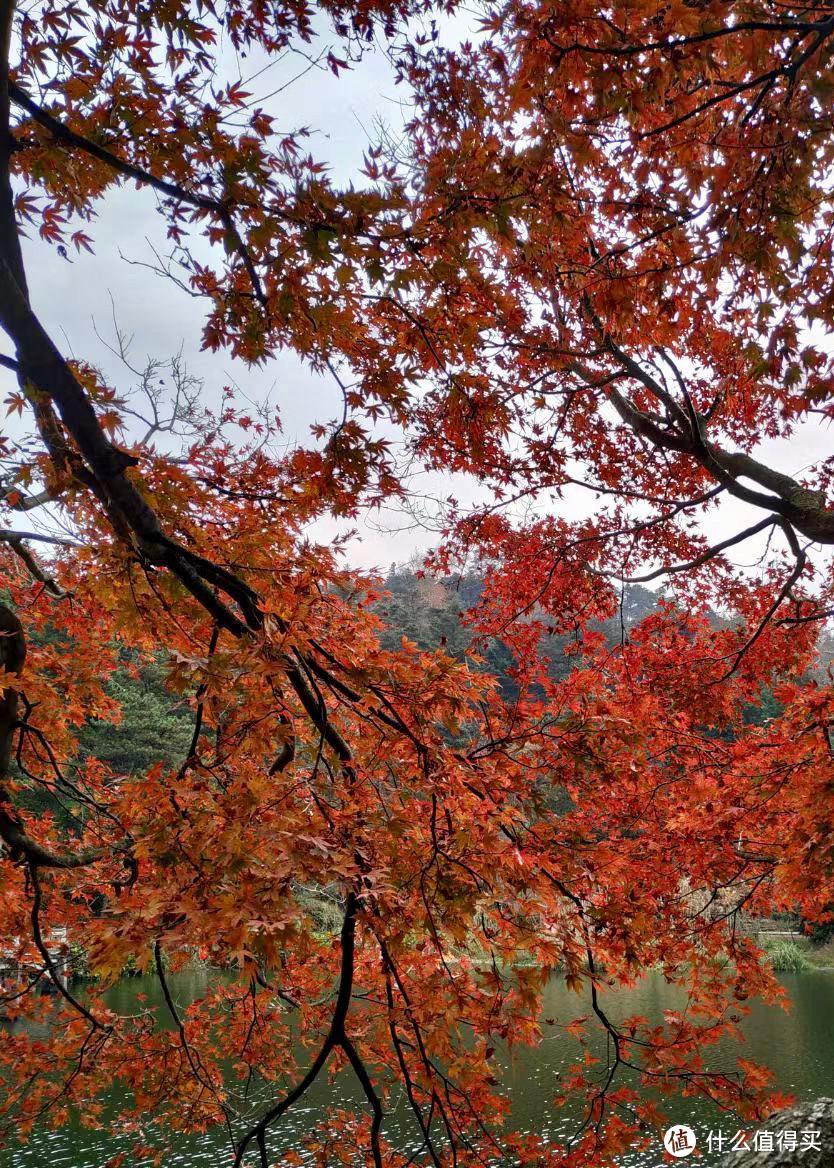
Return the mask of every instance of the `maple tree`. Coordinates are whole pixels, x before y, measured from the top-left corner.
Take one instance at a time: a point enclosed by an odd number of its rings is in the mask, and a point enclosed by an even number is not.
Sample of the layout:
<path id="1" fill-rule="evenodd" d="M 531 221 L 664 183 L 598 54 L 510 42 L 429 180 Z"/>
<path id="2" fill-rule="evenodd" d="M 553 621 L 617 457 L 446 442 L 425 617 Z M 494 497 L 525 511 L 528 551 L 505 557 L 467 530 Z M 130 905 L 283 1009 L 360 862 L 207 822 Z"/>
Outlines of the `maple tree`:
<path id="1" fill-rule="evenodd" d="M 444 33 L 453 3 L 301 3 L 69 0 L 23 6 L 0 2 L 0 323 L 11 344 L 4 487 L 0 800 L 0 930 L 32 978 L 1 998 L 14 1027 L 1 1046 L 3 1123 L 19 1135 L 76 1110 L 97 1123 L 106 1089 L 119 1082 L 132 1100 L 111 1123 L 139 1136 L 149 1112 L 170 1132 L 228 1126 L 233 1164 L 274 1162 L 282 1118 L 319 1075 L 349 1064 L 368 1103 L 364 1114 L 324 1116 L 309 1145 L 321 1163 L 352 1156 L 379 1165 L 409 1161 L 385 1136 L 392 1089 L 403 1086 L 425 1163 L 603 1163 L 660 1121 L 654 1089 L 699 1094 L 752 1115 L 778 1103 L 761 1068 L 710 1071 L 709 1046 L 736 1030 L 751 995 L 777 1001 L 780 987 L 736 922 L 739 911 L 795 910 L 824 921 L 832 906 L 832 687 L 809 674 L 834 585 L 823 547 L 834 542 L 830 458 L 794 477 L 755 457 L 762 437 L 801 440 L 803 424 L 831 418 L 831 169 L 832 12 L 823 5 L 701 2 L 613 6 L 512 1 L 488 8 L 463 44 Z M 120 183 L 159 200 L 179 281 L 207 304 L 203 343 L 256 363 L 287 347 L 339 380 L 346 413 L 296 450 L 275 453 L 273 419 L 248 417 L 228 391 L 217 411 L 188 410 L 180 449 L 157 396 L 145 434 L 136 436 L 136 404 L 89 365 L 65 355 L 38 316 L 19 240 L 26 230 L 59 247 L 92 248 L 95 205 Z M 398 429 L 422 466 L 477 476 L 487 500 L 473 509 L 446 501 L 438 570 L 481 558 L 488 577 L 469 619 L 477 636 L 500 638 L 513 653 L 514 698 L 506 701 L 475 655 L 381 647 L 376 585 L 306 538 L 309 522 L 408 494 L 378 420 Z M 327 21 L 326 64 L 338 75 L 376 38 L 414 106 L 403 145 L 369 147 L 362 184 L 342 189 L 241 80 L 222 81 L 221 45 L 268 59 L 320 37 Z M 559 1022 L 575 1038 L 599 1026 L 611 1040 L 606 1066 L 587 1055 L 553 1092 L 584 1102 L 584 1121 L 569 1147 L 507 1130 L 495 1049 L 541 1039 L 540 991 L 555 969 L 590 1000 L 588 1017 Z M 76 750 L 85 720 L 120 720 L 104 682 L 127 655 L 133 669 L 152 662 L 193 711 L 193 738 L 182 762 L 127 777 Z M 628 983 L 653 964 L 687 990 L 689 1007 L 658 1025 L 640 1017 L 611 1021 L 603 987 Z M 158 976 L 171 1026 L 159 1028 L 151 1010 L 119 1018 L 103 996 L 129 960 Z M 667 599 L 611 648 L 597 626 L 617 613 L 625 580 L 667 580 Z M 183 1012 L 167 978 L 197 952 L 231 973 Z M 61 980 L 48 941 L 58 926 L 84 945 L 98 981 L 82 994 Z M 753 508 L 751 521 L 720 540 L 708 535 L 726 498 Z M 575 669 L 554 678 L 540 644 L 552 634 L 571 638 Z M 744 723 L 743 708 L 772 685 L 782 712 L 761 726 Z M 317 927 L 310 889 L 336 897 L 342 924 L 335 935 Z M 274 1099 L 253 1117 L 240 1101 L 255 1076 Z M 735 567 L 727 553 L 744 544 L 761 557 L 755 575 Z M 64 527 L 60 536 L 22 526 L 39 507 Z M 587 519 L 557 505 L 574 491 L 593 500 Z M 39 981 L 53 980 L 60 1000 L 37 996 Z M 710 604 L 733 616 L 716 626 Z"/>

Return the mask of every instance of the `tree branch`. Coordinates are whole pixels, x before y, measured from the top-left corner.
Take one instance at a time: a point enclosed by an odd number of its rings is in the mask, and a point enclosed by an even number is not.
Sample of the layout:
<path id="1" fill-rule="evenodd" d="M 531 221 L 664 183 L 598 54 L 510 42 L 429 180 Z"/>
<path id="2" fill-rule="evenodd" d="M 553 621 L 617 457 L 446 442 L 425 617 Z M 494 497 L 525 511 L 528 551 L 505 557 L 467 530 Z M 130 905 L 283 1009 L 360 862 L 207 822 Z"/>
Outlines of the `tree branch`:
<path id="1" fill-rule="evenodd" d="M 352 891 L 347 894 L 340 938 L 341 948 L 340 975 L 335 1006 L 330 1026 L 320 1049 L 309 1069 L 300 1082 L 280 1100 L 265 1112 L 238 1142 L 233 1168 L 241 1168 L 246 1151 L 253 1139 L 265 1150 L 265 1134 L 269 1125 L 282 1115 L 303 1096 L 316 1079 L 336 1047 L 341 1046 L 346 1038 L 344 1026 L 351 1002 L 354 971 L 356 916 L 360 903 L 357 895 Z"/>
<path id="2" fill-rule="evenodd" d="M 23 89 L 14 82 L 9 81 L 9 95 L 13 103 L 26 111 L 35 122 L 50 132 L 57 141 L 69 147 L 78 149 L 105 164 L 123 176 L 150 187 L 169 198 L 215 215 L 220 219 L 234 248 L 246 269 L 256 298 L 265 311 L 268 307 L 268 300 L 251 256 L 240 234 L 231 212 L 229 203 L 196 193 L 160 177 L 121 158 L 117 155 L 72 130 L 35 103 Z"/>
<path id="3" fill-rule="evenodd" d="M 779 523 L 779 519 L 774 516 L 770 516 L 717 544 L 711 546 L 692 560 L 660 568 L 642 575 L 624 578 L 626 583 L 644 583 L 658 578 L 663 575 L 684 572 L 701 566 L 731 547 L 743 542 L 759 532 Z"/>

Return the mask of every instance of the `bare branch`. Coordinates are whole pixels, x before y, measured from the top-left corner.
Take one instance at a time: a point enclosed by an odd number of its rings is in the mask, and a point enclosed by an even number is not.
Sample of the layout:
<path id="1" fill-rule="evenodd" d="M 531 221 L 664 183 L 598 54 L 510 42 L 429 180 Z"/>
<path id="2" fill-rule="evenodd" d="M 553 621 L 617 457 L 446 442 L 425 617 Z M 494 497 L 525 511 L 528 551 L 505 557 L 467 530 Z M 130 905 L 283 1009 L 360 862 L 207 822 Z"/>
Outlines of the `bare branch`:
<path id="1" fill-rule="evenodd" d="M 698 556 L 689 561 L 659 568 L 651 572 L 641 575 L 624 578 L 626 583 L 644 583 L 658 578 L 667 574 L 673 574 L 691 570 L 703 565 L 729 548 L 741 543 L 756 534 L 780 522 L 777 517 L 770 516 L 758 523 L 753 525 L 717 544 L 711 546 Z"/>
<path id="2" fill-rule="evenodd" d="M 268 306 L 267 297 L 251 256 L 240 234 L 231 212 L 229 203 L 199 194 L 155 175 L 119 157 L 111 151 L 95 143 L 70 129 L 52 115 L 38 106 L 20 86 L 10 80 L 8 87 L 11 100 L 27 112 L 33 120 L 51 133 L 56 140 L 67 146 L 79 149 L 107 165 L 123 176 L 150 187 L 169 198 L 215 215 L 220 219 L 232 244 L 247 272 L 256 298 L 265 311 Z"/>

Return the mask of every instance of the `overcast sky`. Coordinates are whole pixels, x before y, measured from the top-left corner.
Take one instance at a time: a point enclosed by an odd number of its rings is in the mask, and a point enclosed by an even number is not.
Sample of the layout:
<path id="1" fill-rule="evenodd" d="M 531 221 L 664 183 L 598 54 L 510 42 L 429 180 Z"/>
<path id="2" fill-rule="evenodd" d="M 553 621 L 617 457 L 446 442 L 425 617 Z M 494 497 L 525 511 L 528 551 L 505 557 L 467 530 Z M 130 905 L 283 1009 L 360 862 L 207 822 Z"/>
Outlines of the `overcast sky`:
<path id="1" fill-rule="evenodd" d="M 329 419 L 341 413 L 341 400 L 335 384 L 317 377 L 291 353 L 281 353 L 265 367 L 251 369 L 223 353 L 202 352 L 199 341 L 208 303 L 191 297 L 173 283 L 136 264 L 153 262 L 153 248 L 166 252 L 165 225 L 154 193 L 128 184 L 98 203 L 98 217 L 86 231 L 93 237 L 95 254 L 61 256 L 55 248 L 30 237 L 24 245 L 31 295 L 35 309 L 64 353 L 95 363 L 121 392 L 128 387 L 130 376 L 95 334 L 113 341 L 113 309 L 122 331 L 133 335 L 132 358 L 140 366 L 148 356 L 168 358 L 181 348 L 189 369 L 203 380 L 206 404 L 217 404 L 222 386 L 235 382 L 248 397 L 261 401 L 268 393 L 280 411 L 287 445 L 309 441 L 309 425 L 316 419 Z M 328 70 L 314 67 L 266 105 L 283 128 L 311 127 L 310 150 L 328 163 L 338 178 L 356 177 L 376 118 L 383 114 L 394 127 L 402 122 L 390 68 L 382 53 L 370 53 L 347 77 L 337 80 Z M 414 548 L 415 538 L 382 535 L 369 528 L 351 555 L 365 566 L 407 557 Z M 307 68 L 305 59 L 291 55 L 258 80 L 259 92 L 269 92 Z M 254 57 L 239 64 L 254 73 L 264 62 Z M 12 375 L 2 371 L 5 389 L 13 388 Z M 225 61 L 230 78 L 236 75 L 234 60 Z"/>
<path id="2" fill-rule="evenodd" d="M 264 368 L 250 369 L 226 355 L 200 352 L 200 335 L 206 307 L 170 282 L 129 261 L 152 262 L 152 245 L 166 251 L 164 221 L 156 210 L 155 194 L 128 185 L 100 203 L 98 219 L 87 230 L 94 240 L 95 255 L 80 254 L 62 258 L 54 247 L 29 239 L 25 248 L 33 304 L 62 350 L 99 366 L 121 392 L 127 387 L 125 372 L 97 338 L 95 328 L 106 338 L 111 337 L 113 304 L 121 329 L 134 336 L 132 356 L 140 364 L 148 355 L 166 359 L 181 348 L 191 371 L 203 379 L 207 404 L 216 403 L 221 387 L 234 381 L 249 398 L 262 399 L 268 392 L 280 411 L 287 443 L 307 442 L 311 421 L 336 417 L 342 410 L 336 386 L 317 377 L 290 353 L 281 353 Z M 286 130 L 305 125 L 315 131 L 309 145 L 313 154 L 329 164 L 337 180 L 357 179 L 363 153 L 381 118 L 395 134 L 403 124 L 403 90 L 395 86 L 389 64 L 381 52 L 371 52 L 350 72 L 337 79 L 326 69 L 312 68 L 266 105 Z M 404 561 L 436 542 L 431 532 L 410 528 L 408 517 L 388 512 L 363 521 L 348 554 L 356 566 L 385 568 L 393 561 Z M 792 475 L 831 451 L 829 430 L 812 424 L 792 444 L 764 442 L 758 456 Z M 719 538 L 761 517 L 743 504 L 730 500 L 724 505 L 711 534 Z M 264 93 L 295 76 L 307 63 L 291 56 L 258 81 Z M 476 487 L 433 478 L 420 485 L 467 500 L 476 498 Z M 594 507 L 590 493 L 574 492 L 565 499 L 564 508 L 585 513 Z M 740 562 L 755 560 L 755 547 L 745 545 L 735 557 Z M 327 539 L 336 528 L 320 524 L 312 533 L 316 539 Z M 241 64 L 253 72 L 263 63 L 254 58 Z M 237 66 L 231 59 L 224 64 L 231 80 Z M 4 373 L 4 385 L 11 388 L 11 375 Z"/>

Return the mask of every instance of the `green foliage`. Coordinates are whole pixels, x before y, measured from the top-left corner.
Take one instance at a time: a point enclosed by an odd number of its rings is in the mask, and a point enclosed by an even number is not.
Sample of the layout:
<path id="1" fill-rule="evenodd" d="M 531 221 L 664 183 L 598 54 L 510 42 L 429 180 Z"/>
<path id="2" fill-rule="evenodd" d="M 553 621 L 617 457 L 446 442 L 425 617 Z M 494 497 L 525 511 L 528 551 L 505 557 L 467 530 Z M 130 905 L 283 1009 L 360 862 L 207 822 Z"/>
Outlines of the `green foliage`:
<path id="1" fill-rule="evenodd" d="M 324 936 L 337 936 L 342 923 L 343 915 L 337 893 L 328 893 L 328 889 L 300 888 L 295 891 L 299 903 L 303 904 L 312 917 L 317 932 Z"/>
<path id="2" fill-rule="evenodd" d="M 122 712 L 121 722 L 116 725 L 93 719 L 83 728 L 80 738 L 82 755 L 99 759 L 121 776 L 144 772 L 158 761 L 172 766 L 182 761 L 188 753 L 194 725 L 193 713 L 188 706 L 165 689 L 163 668 L 159 665 L 142 668 L 137 678 L 126 668 L 115 675 L 107 685 L 108 692 L 120 705 Z"/>
<path id="3" fill-rule="evenodd" d="M 834 937 L 834 920 L 820 923 L 813 923 L 811 927 L 810 938 L 811 944 L 816 947 L 820 947 L 830 942 Z"/>
<path id="4" fill-rule="evenodd" d="M 78 941 L 72 940 L 69 946 L 69 961 L 68 968 L 69 976 L 75 980 L 90 980 L 93 976 L 89 968 L 88 955 L 86 950 Z"/>
<path id="5" fill-rule="evenodd" d="M 442 646 L 451 656 L 462 657 L 471 642 L 471 632 L 461 623 L 460 616 L 471 601 L 465 600 L 453 581 L 441 582 L 419 578 L 415 572 L 393 566 L 385 585 L 389 594 L 378 607 L 378 612 L 386 624 L 381 639 L 384 648 L 394 650 L 400 645 L 403 636 L 427 650 Z"/>
<path id="6" fill-rule="evenodd" d="M 755 702 L 746 706 L 743 713 L 744 722 L 751 725 L 765 725 L 782 713 L 783 707 L 776 699 L 770 687 L 763 687 Z"/>
<path id="7" fill-rule="evenodd" d="M 793 941 L 785 940 L 779 940 L 765 946 L 767 957 L 774 971 L 796 973 L 811 969 L 812 965 L 802 948 Z"/>

